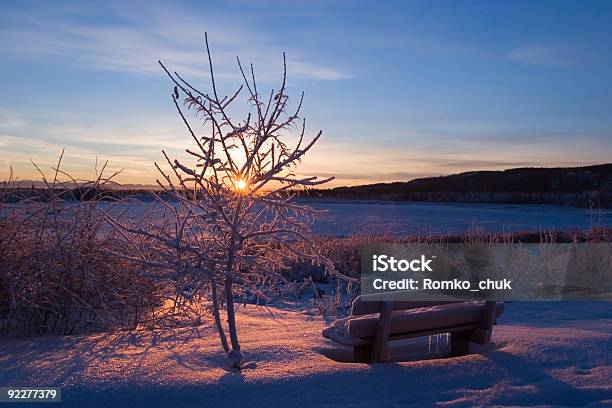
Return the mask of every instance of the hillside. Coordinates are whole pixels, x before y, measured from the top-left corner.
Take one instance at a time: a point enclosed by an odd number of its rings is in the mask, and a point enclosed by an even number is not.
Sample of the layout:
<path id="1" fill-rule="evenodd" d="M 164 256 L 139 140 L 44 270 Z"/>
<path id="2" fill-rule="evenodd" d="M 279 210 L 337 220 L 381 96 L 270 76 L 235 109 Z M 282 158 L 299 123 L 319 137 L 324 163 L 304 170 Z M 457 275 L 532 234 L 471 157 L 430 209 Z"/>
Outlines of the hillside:
<path id="1" fill-rule="evenodd" d="M 580 167 L 552 168 L 517 168 L 500 171 L 475 171 L 445 176 L 422 178 L 406 182 L 381 183 L 321 190 L 310 190 L 306 195 L 316 197 L 328 197 L 348 199 L 400 200 L 411 201 L 511 203 L 548 204 L 571 205 L 585 207 L 612 207 L 612 163 L 599 165 Z"/>

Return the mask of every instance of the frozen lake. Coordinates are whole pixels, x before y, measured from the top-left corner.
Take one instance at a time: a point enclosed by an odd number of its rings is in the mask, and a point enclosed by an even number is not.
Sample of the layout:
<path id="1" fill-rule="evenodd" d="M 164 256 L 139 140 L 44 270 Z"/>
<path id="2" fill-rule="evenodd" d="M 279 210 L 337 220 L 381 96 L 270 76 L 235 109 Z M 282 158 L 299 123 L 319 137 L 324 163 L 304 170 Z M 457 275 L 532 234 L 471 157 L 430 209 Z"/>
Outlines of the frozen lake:
<path id="1" fill-rule="evenodd" d="M 477 226 L 488 232 L 511 232 L 526 231 L 587 229 L 593 226 L 612 226 L 612 210 L 594 210 L 579 208 L 543 205 L 483 204 L 395 202 L 371 201 L 331 200 L 305 200 L 309 205 L 321 210 L 327 210 L 326 214 L 319 217 L 313 229 L 318 233 L 328 235 L 345 236 L 357 233 L 387 233 L 392 235 L 429 234 L 449 234 L 462 233 Z"/>
<path id="2" fill-rule="evenodd" d="M 544 205 L 485 204 L 459 203 L 431 203 L 318 199 L 300 199 L 299 201 L 325 212 L 318 217 L 313 227 L 314 232 L 322 235 L 343 237 L 355 234 L 385 234 L 395 236 L 403 236 L 415 234 L 430 234 L 434 235 L 461 234 L 477 227 L 489 232 L 518 232 L 548 230 L 565 231 L 590 229 L 595 226 L 612 226 L 612 210 L 595 210 L 580 208 Z M 127 211 L 127 216 L 138 217 L 151 202 L 123 203 L 113 207 L 119 212 Z M 103 208 L 108 205 L 102 202 Z"/>

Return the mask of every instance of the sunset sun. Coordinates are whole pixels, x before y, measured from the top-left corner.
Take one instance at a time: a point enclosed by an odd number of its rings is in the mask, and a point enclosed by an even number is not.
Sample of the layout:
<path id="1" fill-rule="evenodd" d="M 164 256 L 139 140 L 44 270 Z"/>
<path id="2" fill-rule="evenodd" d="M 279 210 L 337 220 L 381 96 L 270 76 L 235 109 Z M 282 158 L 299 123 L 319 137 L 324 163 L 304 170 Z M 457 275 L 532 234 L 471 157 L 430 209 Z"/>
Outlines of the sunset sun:
<path id="1" fill-rule="evenodd" d="M 236 189 L 239 190 L 245 190 L 247 186 L 247 185 L 246 181 L 242 179 L 238 179 L 236 182 Z"/>

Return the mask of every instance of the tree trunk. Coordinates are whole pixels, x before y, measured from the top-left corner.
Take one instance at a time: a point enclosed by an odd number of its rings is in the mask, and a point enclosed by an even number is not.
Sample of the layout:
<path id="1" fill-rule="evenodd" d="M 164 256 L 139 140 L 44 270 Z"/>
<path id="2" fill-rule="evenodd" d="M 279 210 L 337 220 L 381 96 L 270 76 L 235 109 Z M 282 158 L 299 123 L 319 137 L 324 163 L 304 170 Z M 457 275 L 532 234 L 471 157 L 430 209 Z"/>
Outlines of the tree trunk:
<path id="1" fill-rule="evenodd" d="M 235 247 L 235 239 L 232 235 L 232 241 L 228 255 L 224 284 L 225 298 L 227 303 L 226 306 L 227 319 L 231 345 L 231 351 L 228 356 L 234 367 L 241 368 L 244 358 L 240 350 L 235 319 L 234 300 L 232 287 L 233 285 L 233 270 Z"/>
<path id="2" fill-rule="evenodd" d="M 244 361 L 244 358 L 240 350 L 240 346 L 238 340 L 237 329 L 235 319 L 234 303 L 232 287 L 233 281 L 231 274 L 225 277 L 225 295 L 227 304 L 226 307 L 227 319 L 230 336 L 231 348 L 232 349 L 228 356 L 232 364 L 236 368 L 241 368 Z"/>
<path id="3" fill-rule="evenodd" d="M 225 333 L 223 328 L 219 311 L 219 308 L 216 282 L 214 276 L 210 277 L 211 282 L 212 296 L 213 310 L 213 314 L 215 322 L 216 327 L 225 353 L 229 355 L 230 350 Z"/>
<path id="4" fill-rule="evenodd" d="M 240 351 L 240 346 L 238 340 L 235 318 L 234 303 L 232 287 L 233 282 L 232 275 L 226 277 L 225 282 L 225 293 L 227 305 L 227 318 L 230 334 L 230 339 L 233 350 Z"/>

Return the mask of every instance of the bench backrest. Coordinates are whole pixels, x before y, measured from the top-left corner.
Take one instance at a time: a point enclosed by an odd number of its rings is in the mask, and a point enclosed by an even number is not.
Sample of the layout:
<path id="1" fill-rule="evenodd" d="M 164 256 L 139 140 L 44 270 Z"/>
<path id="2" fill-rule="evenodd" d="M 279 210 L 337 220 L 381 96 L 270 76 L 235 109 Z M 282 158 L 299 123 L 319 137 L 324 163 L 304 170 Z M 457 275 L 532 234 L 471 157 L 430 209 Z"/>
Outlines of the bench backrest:
<path id="1" fill-rule="evenodd" d="M 382 301 L 373 301 L 363 300 L 362 296 L 359 296 L 352 302 L 351 315 L 355 316 L 378 313 L 381 311 Z M 393 310 L 406 310 L 437 305 L 455 303 L 461 303 L 461 301 L 393 301 Z"/>

